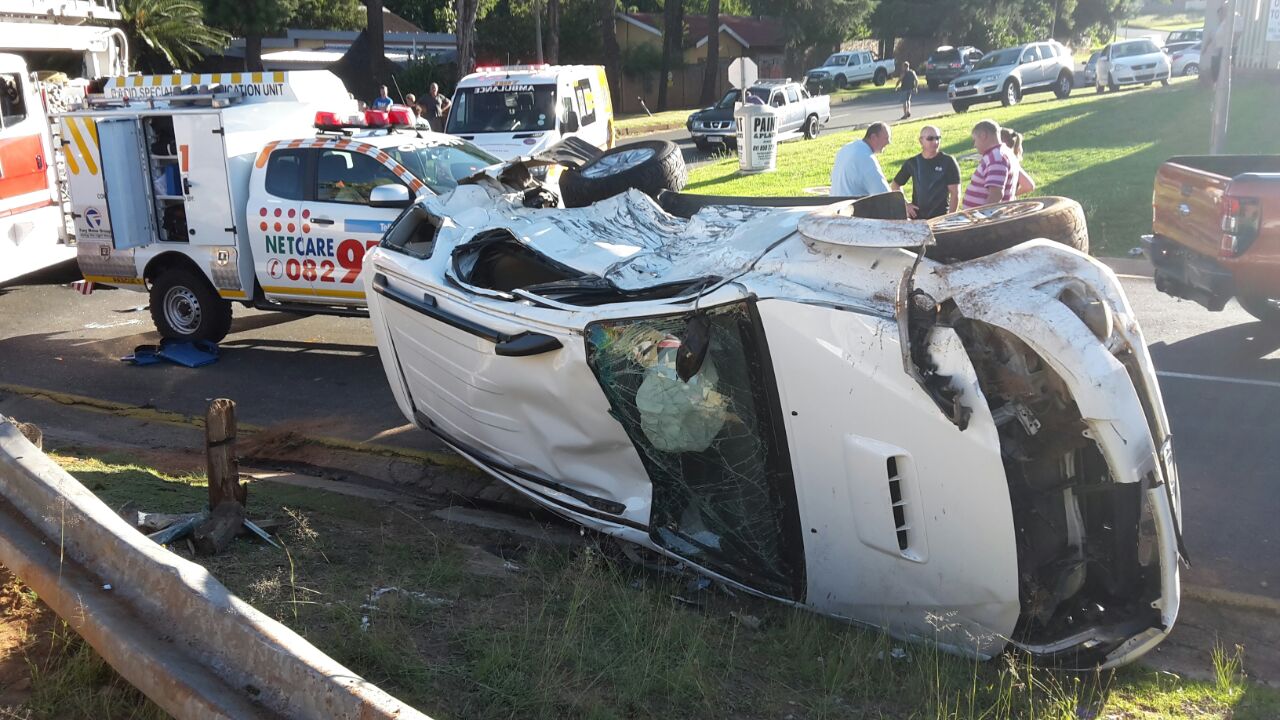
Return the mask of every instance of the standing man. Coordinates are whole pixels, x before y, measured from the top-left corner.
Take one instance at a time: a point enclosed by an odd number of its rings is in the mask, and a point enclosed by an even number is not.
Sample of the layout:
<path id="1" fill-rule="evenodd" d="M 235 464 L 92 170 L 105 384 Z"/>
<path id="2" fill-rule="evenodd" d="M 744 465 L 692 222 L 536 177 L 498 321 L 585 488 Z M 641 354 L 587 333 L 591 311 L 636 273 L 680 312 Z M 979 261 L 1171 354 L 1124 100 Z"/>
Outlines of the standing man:
<path id="1" fill-rule="evenodd" d="M 892 142 L 889 126 L 882 122 L 874 122 L 866 129 L 864 137 L 844 145 L 837 153 L 831 173 L 831 196 L 865 196 L 888 192 L 889 187 L 875 155 Z"/>
<path id="2" fill-rule="evenodd" d="M 964 195 L 963 208 L 968 209 L 990 204 L 1013 200 L 1020 171 L 1017 160 L 1012 151 L 1003 144 L 1000 137 L 1000 128 L 994 120 L 983 120 L 976 124 L 971 134 L 975 149 L 982 155 Z"/>
<path id="3" fill-rule="evenodd" d="M 905 161 L 890 185 L 890 190 L 899 191 L 909 180 L 912 184 L 912 201 L 908 205 L 908 217 L 915 219 L 927 219 L 956 211 L 958 206 L 960 175 L 956 159 L 940 150 L 941 133 L 937 127 L 927 125 L 921 129 L 919 140 L 922 152 Z"/>
<path id="4" fill-rule="evenodd" d="M 1210 58 L 1208 78 L 1209 83 L 1217 82 L 1226 49 L 1234 43 L 1234 19 L 1227 16 L 1227 6 L 1224 0 L 1217 10 L 1217 23 L 1213 32 L 1203 44 L 1203 56 Z M 1205 75 L 1201 74 L 1201 79 L 1205 80 Z"/>
<path id="5" fill-rule="evenodd" d="M 426 103 L 427 109 L 430 114 L 430 122 L 434 131 L 443 133 L 445 121 L 452 104 L 449 98 L 439 93 L 438 83 L 432 82 L 429 86 L 429 95 Z"/>
<path id="6" fill-rule="evenodd" d="M 371 108 L 375 110 L 386 110 L 391 106 L 392 101 L 388 94 L 388 87 L 382 84 L 379 88 L 379 96 L 371 103 Z"/>
<path id="7" fill-rule="evenodd" d="M 918 85 L 918 78 L 915 72 L 912 70 L 909 62 L 904 61 L 902 70 L 895 86 L 895 91 L 901 90 L 902 94 L 903 115 L 901 119 L 906 119 L 911 117 L 911 97 L 917 91 Z"/>

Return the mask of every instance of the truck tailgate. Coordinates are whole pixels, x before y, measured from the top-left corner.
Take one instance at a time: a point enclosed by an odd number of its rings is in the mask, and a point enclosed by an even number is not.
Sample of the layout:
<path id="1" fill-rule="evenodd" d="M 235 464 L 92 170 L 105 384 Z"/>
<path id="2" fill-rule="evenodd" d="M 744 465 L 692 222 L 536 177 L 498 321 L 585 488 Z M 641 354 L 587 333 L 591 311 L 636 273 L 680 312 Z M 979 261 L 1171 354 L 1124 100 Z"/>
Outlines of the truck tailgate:
<path id="1" fill-rule="evenodd" d="M 1153 203 L 1153 231 L 1155 235 L 1163 237 L 1202 255 L 1217 256 L 1221 239 L 1220 200 L 1231 178 L 1169 160 L 1160 167 L 1156 176 Z"/>

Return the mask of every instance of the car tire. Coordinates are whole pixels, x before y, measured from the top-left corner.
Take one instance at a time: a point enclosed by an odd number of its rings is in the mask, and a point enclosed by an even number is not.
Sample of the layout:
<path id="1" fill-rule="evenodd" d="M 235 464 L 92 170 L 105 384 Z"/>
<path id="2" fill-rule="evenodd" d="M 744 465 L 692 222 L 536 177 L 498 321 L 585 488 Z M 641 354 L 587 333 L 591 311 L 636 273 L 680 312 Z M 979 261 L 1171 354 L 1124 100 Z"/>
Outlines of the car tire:
<path id="1" fill-rule="evenodd" d="M 969 103 L 962 101 L 954 101 L 951 103 L 953 110 L 957 113 L 966 113 L 969 109 Z"/>
<path id="2" fill-rule="evenodd" d="M 940 216 L 927 221 L 935 237 L 935 244 L 927 250 L 926 256 L 937 261 L 947 263 L 961 262 L 989 255 L 1015 246 L 1032 239 L 1043 238 L 1058 242 L 1085 253 L 1089 250 L 1087 227 L 1083 210 L 1078 202 L 1064 197 L 1040 197 L 994 204 Z"/>
<path id="3" fill-rule="evenodd" d="M 1113 92 L 1118 92 L 1120 89 L 1120 84 L 1116 83 L 1113 76 L 1109 74 L 1108 79 L 1108 89 Z"/>
<path id="4" fill-rule="evenodd" d="M 1239 295 L 1236 299 L 1243 309 L 1258 320 L 1269 326 L 1280 328 L 1280 307 L 1270 299 L 1262 296 L 1244 295 Z"/>
<path id="5" fill-rule="evenodd" d="M 844 75 L 837 75 L 833 82 L 833 87 L 835 91 L 843 90 L 847 85 L 847 81 Z"/>
<path id="6" fill-rule="evenodd" d="M 1184 69 L 1182 73 L 1183 77 L 1195 76 L 1199 76 L 1199 67 L 1198 63 L 1189 63 Z"/>
<path id="7" fill-rule="evenodd" d="M 1060 73 L 1054 87 L 1054 94 L 1059 99 L 1065 99 L 1069 98 L 1073 89 L 1073 78 L 1068 72 L 1064 71 Z"/>
<path id="8" fill-rule="evenodd" d="M 1162 87 L 1168 87 L 1170 83 L 1170 77 L 1168 75 L 1160 79 L 1160 84 L 1161 82 Z"/>
<path id="9" fill-rule="evenodd" d="M 820 131 L 819 117 L 815 114 L 808 116 L 802 128 L 802 131 L 805 139 L 810 140 L 815 139 L 818 135 Z"/>
<path id="10" fill-rule="evenodd" d="M 560 178 L 560 190 L 566 207 L 583 207 L 634 188 L 655 198 L 661 190 L 680 191 L 687 183 L 687 171 L 679 146 L 668 140 L 636 141 L 612 148 L 580 167 L 567 169 Z"/>
<path id="11" fill-rule="evenodd" d="M 938 90 L 942 85 L 942 83 L 938 82 L 931 81 L 927 81 L 928 86 L 929 90 L 934 91 Z"/>
<path id="12" fill-rule="evenodd" d="M 874 86 L 880 87 L 886 84 L 888 75 L 886 70 L 883 68 L 876 69 L 873 79 Z"/>
<path id="13" fill-rule="evenodd" d="M 712 152 L 712 144 L 708 142 L 701 140 L 694 139 L 694 144 L 697 150 L 704 153 L 708 153 Z"/>
<path id="14" fill-rule="evenodd" d="M 232 320 L 232 308 L 230 302 L 220 297 L 205 277 L 194 270 L 184 267 L 174 267 L 162 271 L 152 284 L 150 290 L 150 311 L 154 324 L 162 338 L 193 341 L 200 340 L 216 343 L 222 340 L 229 332 Z"/>
<path id="15" fill-rule="evenodd" d="M 1018 83 L 1012 79 L 1008 79 L 1002 89 L 1001 98 L 1001 104 L 1006 107 L 1015 105 L 1021 100 L 1021 92 Z"/>

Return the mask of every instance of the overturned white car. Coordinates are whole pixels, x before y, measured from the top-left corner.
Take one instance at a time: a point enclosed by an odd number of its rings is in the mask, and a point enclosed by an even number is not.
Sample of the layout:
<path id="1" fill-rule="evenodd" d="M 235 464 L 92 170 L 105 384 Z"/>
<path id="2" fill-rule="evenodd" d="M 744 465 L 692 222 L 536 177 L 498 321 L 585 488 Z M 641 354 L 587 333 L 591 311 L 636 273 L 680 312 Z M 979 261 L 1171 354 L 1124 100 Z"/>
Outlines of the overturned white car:
<path id="1" fill-rule="evenodd" d="M 1145 343 L 1114 274 L 1081 251 L 1036 238 L 974 259 L 956 261 L 955 238 L 1029 227 L 1071 201 L 1041 200 L 1006 204 L 928 224 L 882 218 L 885 196 L 818 207 L 756 207 L 761 202 L 665 193 L 656 200 L 633 189 L 583 208 L 563 209 L 516 164 L 493 169 L 445 195 L 423 197 L 405 211 L 364 266 L 370 310 L 386 373 L 403 414 L 494 476 L 575 522 L 678 558 L 734 587 L 984 659 L 1016 645 L 1043 661 L 1080 667 L 1123 665 L 1155 646 L 1171 630 L 1179 606 L 1179 497 L 1168 423 Z"/>

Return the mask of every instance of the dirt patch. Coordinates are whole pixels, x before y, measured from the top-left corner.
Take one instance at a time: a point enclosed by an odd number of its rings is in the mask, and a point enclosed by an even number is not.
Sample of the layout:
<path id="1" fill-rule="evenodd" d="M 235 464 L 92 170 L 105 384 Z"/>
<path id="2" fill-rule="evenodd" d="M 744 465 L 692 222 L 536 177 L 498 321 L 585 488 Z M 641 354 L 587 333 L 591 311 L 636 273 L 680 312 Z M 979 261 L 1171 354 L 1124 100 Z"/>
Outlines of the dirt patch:
<path id="1" fill-rule="evenodd" d="M 7 569 L 0 565 L 0 713 L 4 709 L 22 705 L 30 697 L 31 677 L 27 654 L 43 634 L 52 629 L 57 620 L 56 615 L 37 599 L 33 591 L 28 588 Z"/>
<path id="2" fill-rule="evenodd" d="M 1184 596 L 1177 622 L 1169 637 L 1143 660 L 1143 664 L 1195 679 L 1211 679 L 1213 670 L 1212 653 L 1216 645 L 1229 653 L 1234 653 L 1237 646 L 1241 648 L 1244 672 L 1250 680 L 1280 689 L 1280 619 L 1271 613 L 1188 599 Z"/>

